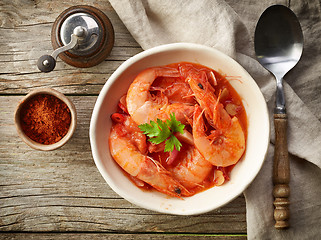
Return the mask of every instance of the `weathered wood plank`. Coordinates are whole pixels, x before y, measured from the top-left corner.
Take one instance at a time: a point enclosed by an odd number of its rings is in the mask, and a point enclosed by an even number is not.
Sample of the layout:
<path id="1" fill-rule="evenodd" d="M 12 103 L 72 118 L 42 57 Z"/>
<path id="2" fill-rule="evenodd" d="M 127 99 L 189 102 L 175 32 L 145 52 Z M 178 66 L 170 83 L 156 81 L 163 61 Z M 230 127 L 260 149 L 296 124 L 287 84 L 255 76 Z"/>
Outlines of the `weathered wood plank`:
<path id="1" fill-rule="evenodd" d="M 5 94 L 22 93 L 28 92 L 30 88 L 35 88 L 43 86 L 56 87 L 59 85 L 59 89 L 65 93 L 78 94 L 98 94 L 105 82 L 121 63 L 136 54 L 142 51 L 140 47 L 132 37 L 115 12 L 108 1 L 95 1 L 77 2 L 76 4 L 89 4 L 95 6 L 104 12 L 110 19 L 114 27 L 115 33 L 115 45 L 109 57 L 102 63 L 97 66 L 85 69 L 81 69 L 70 66 L 59 59 L 56 67 L 53 72 L 46 74 L 40 73 L 36 66 L 36 63 L 39 57 L 44 54 L 49 54 L 53 51 L 51 44 L 50 36 L 52 24 L 60 13 L 65 9 L 71 6 L 75 5 L 75 1 L 59 1 L 59 5 L 52 1 L 14 1 L 4 0 L 0 5 L 0 67 L 1 71 L 0 78 L 0 92 Z"/>
<path id="2" fill-rule="evenodd" d="M 246 240 L 246 235 L 196 235 L 188 234 L 190 235 L 178 234 L 120 234 L 116 234 L 110 233 L 112 234 L 100 233 L 66 233 L 62 234 L 52 233 L 7 233 L 3 234 L 0 234 L 0 239 L 11 240 L 40 239 L 45 240 L 49 239 L 72 240 L 76 239 L 77 240 L 84 240 L 91 239 L 89 240 L 102 239 L 112 239 L 125 240 L 142 239 L 157 240 L 162 239 L 167 240 L 165 239 L 174 240 L 178 239 L 181 240 L 205 240 L 209 239 L 214 240 L 227 240 L 225 239 L 234 240 Z"/>
<path id="3" fill-rule="evenodd" d="M 122 23 L 107 0 L 89 1 L 76 1 L 72 0 L 56 1 L 41 1 L 3 0 L 0 4 L 0 93 L 7 96 L 0 96 L 0 221 L 0 231 L 33 232 L 71 232 L 68 234 L 22 233 L 7 233 L 0 235 L 0 239 L 89 239 L 104 238 L 135 239 L 139 238 L 158 239 L 227 239 L 245 239 L 246 228 L 244 196 L 241 196 L 226 206 L 206 214 L 190 217 L 166 215 L 145 210 L 131 204 L 114 193 L 104 181 L 93 162 L 89 144 L 89 121 L 96 97 L 104 84 L 121 63 L 142 50 Z M 39 73 L 36 67 L 36 61 L 41 55 L 52 52 L 50 37 L 51 26 L 58 15 L 65 9 L 76 4 L 90 4 L 102 10 L 110 18 L 115 30 L 115 45 L 109 57 L 98 66 L 86 69 L 78 69 L 70 66 L 59 60 L 54 72 L 46 74 Z M 78 111 L 78 126 L 73 138 L 61 149 L 50 152 L 41 152 L 31 149 L 18 138 L 13 121 L 13 112 L 21 96 L 8 96 L 14 94 L 25 94 L 32 89 L 45 86 L 52 87 L 66 94 L 92 96 L 75 96 L 71 97 Z M 225 233 L 240 233 L 241 235 L 226 236 Z M 74 234 L 78 232 L 92 232 L 92 234 Z M 177 235 L 161 233 L 182 233 Z M 106 233 L 101 235 L 96 232 Z"/>
<path id="4" fill-rule="evenodd" d="M 89 125 L 91 114 L 96 98 L 95 96 L 71 96 L 78 113 L 78 125 L 73 137 L 67 144 L 58 150 L 49 152 L 35 151 L 21 141 L 16 132 L 13 120 L 14 110 L 22 96 L 0 96 L 0 182 L 0 231 L 59 231 L 124 232 L 131 233 L 135 232 L 148 233 L 160 232 L 195 233 L 246 233 L 245 206 L 244 196 L 241 196 L 226 206 L 206 214 L 194 216 L 175 216 L 157 213 L 134 206 L 114 193 L 104 181 L 94 164 L 91 154 L 89 142 Z"/>

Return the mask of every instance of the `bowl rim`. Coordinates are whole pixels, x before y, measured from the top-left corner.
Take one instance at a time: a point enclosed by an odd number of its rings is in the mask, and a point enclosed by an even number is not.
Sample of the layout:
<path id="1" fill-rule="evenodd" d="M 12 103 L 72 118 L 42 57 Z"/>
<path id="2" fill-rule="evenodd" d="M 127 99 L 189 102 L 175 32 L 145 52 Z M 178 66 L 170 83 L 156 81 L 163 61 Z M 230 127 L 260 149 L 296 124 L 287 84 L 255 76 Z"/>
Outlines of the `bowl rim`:
<path id="1" fill-rule="evenodd" d="M 106 182 L 111 188 L 111 189 L 123 198 L 132 203 L 140 207 L 162 213 L 177 215 L 193 215 L 202 214 L 213 210 L 223 206 L 234 200 L 236 198 L 252 183 L 262 168 L 268 152 L 270 137 L 270 132 L 269 111 L 264 97 L 256 82 L 242 66 L 231 57 L 220 51 L 212 47 L 194 43 L 171 43 L 154 47 L 143 51 L 130 58 L 121 64 L 109 78 L 104 85 L 96 101 L 91 117 L 89 133 L 93 159 L 99 171 Z M 99 156 L 95 136 L 96 127 L 95 126 L 98 119 L 99 111 L 98 106 L 101 106 L 106 96 L 108 90 L 121 75 L 123 71 L 136 62 L 148 56 L 162 52 L 168 52 L 180 49 L 189 49 L 195 51 L 199 49 L 212 51 L 221 58 L 228 60 L 239 66 L 239 68 L 243 70 L 248 79 L 253 83 L 253 86 L 256 90 L 260 99 L 264 106 L 263 112 L 266 117 L 263 124 L 266 126 L 264 134 L 266 136 L 264 144 L 264 155 L 262 160 L 260 163 L 250 176 L 251 181 L 244 184 L 233 194 L 229 200 L 218 206 L 214 206 L 211 208 L 195 211 L 181 212 L 177 212 L 149 207 L 144 206 L 133 198 L 126 192 L 116 186 L 112 181 L 108 181 L 108 174 Z"/>
<path id="2" fill-rule="evenodd" d="M 72 101 L 59 91 L 49 88 L 40 88 L 31 91 L 19 101 L 19 103 L 16 108 L 14 115 L 14 119 L 17 132 L 20 137 L 27 145 L 36 150 L 47 151 L 54 150 L 61 147 L 68 142 L 68 141 L 72 136 L 76 128 L 77 122 L 77 114 L 76 109 Z M 26 102 L 33 97 L 40 94 L 46 94 L 51 95 L 56 97 L 65 103 L 68 107 L 70 111 L 71 115 L 71 121 L 69 129 L 65 136 L 57 142 L 49 145 L 39 143 L 29 138 L 24 132 L 21 127 L 20 118 L 20 114 L 21 110 Z"/>

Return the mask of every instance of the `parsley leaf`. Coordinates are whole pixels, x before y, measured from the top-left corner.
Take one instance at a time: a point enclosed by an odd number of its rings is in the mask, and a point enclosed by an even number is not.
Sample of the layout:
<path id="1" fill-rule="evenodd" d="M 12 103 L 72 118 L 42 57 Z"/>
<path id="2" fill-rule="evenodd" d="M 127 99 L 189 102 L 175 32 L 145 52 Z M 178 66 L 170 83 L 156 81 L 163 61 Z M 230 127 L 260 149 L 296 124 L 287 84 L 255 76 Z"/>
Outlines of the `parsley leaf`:
<path id="1" fill-rule="evenodd" d="M 156 122 L 152 121 L 151 120 L 150 124 L 147 123 L 139 125 L 139 127 L 143 132 L 145 134 L 149 137 L 154 137 L 159 135 L 160 131 L 161 131 Z"/>
<path id="2" fill-rule="evenodd" d="M 156 122 L 154 121 L 150 121 L 150 124 L 146 123 L 138 126 L 141 130 L 145 134 L 149 137 L 150 137 L 148 141 L 149 141 L 155 144 L 159 144 L 162 142 L 166 141 L 165 143 L 165 147 L 164 151 L 166 152 L 173 151 L 175 147 L 179 152 L 182 145 L 179 141 L 174 135 L 175 132 L 178 132 L 183 133 L 183 130 L 185 126 L 179 121 L 177 121 L 174 113 L 173 113 L 171 114 L 170 115 L 170 119 L 165 121 L 165 122 L 159 119 L 158 118 Z"/>
<path id="3" fill-rule="evenodd" d="M 168 126 L 171 130 L 173 132 L 179 132 L 183 134 L 184 133 L 183 130 L 185 126 L 186 125 L 181 124 L 181 122 L 176 120 L 175 114 L 173 113 L 171 114 L 170 115 L 170 120 L 166 120 L 166 122 Z"/>
<path id="4" fill-rule="evenodd" d="M 177 138 L 173 135 L 171 135 L 169 139 L 165 142 L 165 147 L 164 151 L 166 152 L 173 151 L 174 149 L 174 145 L 175 147 L 179 152 L 182 145 Z"/>
<path id="5" fill-rule="evenodd" d="M 159 119 L 157 119 L 157 123 L 158 127 L 160 130 L 157 135 L 153 138 L 150 138 L 149 141 L 153 143 L 158 144 L 164 141 L 166 141 L 167 138 L 171 136 L 171 132 L 166 123 Z"/>

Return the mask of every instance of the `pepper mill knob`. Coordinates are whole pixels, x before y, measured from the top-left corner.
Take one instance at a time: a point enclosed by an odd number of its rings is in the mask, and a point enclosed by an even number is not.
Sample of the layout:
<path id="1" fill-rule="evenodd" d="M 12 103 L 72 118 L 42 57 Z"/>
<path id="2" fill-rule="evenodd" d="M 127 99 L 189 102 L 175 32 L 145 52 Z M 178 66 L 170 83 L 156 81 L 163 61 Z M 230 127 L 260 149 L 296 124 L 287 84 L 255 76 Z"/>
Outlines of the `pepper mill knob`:
<path id="1" fill-rule="evenodd" d="M 48 72 L 52 71 L 55 68 L 56 64 L 56 59 L 55 59 L 50 55 L 44 55 L 40 57 L 37 62 L 38 69 L 42 72 Z"/>
<path id="2" fill-rule="evenodd" d="M 114 44 L 114 32 L 112 24 L 106 15 L 96 8 L 89 6 L 80 6 L 82 5 L 69 8 L 60 14 L 53 25 L 51 33 L 51 39 L 54 50 L 55 49 L 51 55 L 45 55 L 39 58 L 37 65 L 40 71 L 45 72 L 49 72 L 53 70 L 56 64 L 57 55 L 68 64 L 77 67 L 83 68 L 95 66 L 105 60 L 105 59 L 110 53 Z"/>

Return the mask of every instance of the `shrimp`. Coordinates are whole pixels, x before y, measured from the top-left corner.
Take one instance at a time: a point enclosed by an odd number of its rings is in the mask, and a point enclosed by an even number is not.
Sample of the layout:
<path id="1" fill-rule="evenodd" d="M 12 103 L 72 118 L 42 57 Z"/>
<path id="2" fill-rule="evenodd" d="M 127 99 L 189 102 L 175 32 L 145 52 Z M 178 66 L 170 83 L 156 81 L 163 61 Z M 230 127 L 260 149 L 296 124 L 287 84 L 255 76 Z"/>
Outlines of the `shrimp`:
<path id="1" fill-rule="evenodd" d="M 111 130 L 109 140 L 110 151 L 112 156 L 121 168 L 132 176 L 149 184 L 157 190 L 170 196 L 179 197 L 190 195 L 189 191 L 173 177 L 169 171 L 165 169 L 162 165 L 148 156 L 145 150 L 146 144 L 146 137 L 139 129 L 136 123 L 127 115 L 121 115 L 121 118 L 119 114 L 111 118 L 116 120 L 116 121 Z M 145 146 L 138 147 L 138 143 L 142 143 L 145 137 Z M 137 137 L 139 141 L 136 140 Z"/>
<path id="2" fill-rule="evenodd" d="M 166 67 L 155 67 L 153 68 L 149 68 L 143 71 L 138 75 L 130 86 L 127 95 L 126 100 L 127 104 L 127 108 L 130 115 L 137 124 L 147 123 L 158 118 L 162 120 L 169 119 L 169 115 L 172 113 L 175 113 L 176 119 L 184 124 L 187 122 L 187 119 L 191 119 L 194 111 L 194 105 L 183 103 L 177 103 L 169 104 L 167 98 L 161 94 L 157 99 L 153 98 L 149 92 L 154 81 L 159 77 L 168 77 L 179 78 L 180 74 L 178 70 L 174 68 Z"/>
<path id="3" fill-rule="evenodd" d="M 203 181 L 207 178 L 212 169 L 212 164 L 205 159 L 194 146 L 187 146 L 185 151 L 181 150 L 178 164 L 174 168 L 170 170 L 175 178 L 179 181 L 186 187 L 190 189 L 201 185 Z"/>
<path id="4" fill-rule="evenodd" d="M 192 105 L 194 105 L 196 102 L 193 96 L 193 93 L 188 83 L 186 83 L 184 78 L 170 77 L 162 77 L 156 79 L 150 89 L 152 91 L 157 91 L 164 94 L 168 99 L 169 104 L 170 103 L 184 103 Z"/>
<path id="5" fill-rule="evenodd" d="M 206 136 L 204 120 L 203 119 L 202 112 L 199 106 L 196 106 L 193 121 L 193 129 L 194 143 L 196 147 L 204 157 L 208 161 L 212 164 L 216 166 L 226 167 L 231 165 L 236 164 L 243 154 L 245 150 L 245 137 L 241 126 L 239 122 L 237 117 L 233 117 L 229 126 L 223 129 L 218 129 L 212 130 L 211 136 Z"/>
<path id="6" fill-rule="evenodd" d="M 223 166 L 223 167 L 235 164 L 243 154 L 245 149 L 245 136 L 237 117 L 230 118 L 230 116 L 224 108 L 223 104 L 219 102 L 220 92 L 218 97 L 214 94 L 215 90 L 208 80 L 208 75 L 205 70 L 201 70 L 191 67 L 182 65 L 180 70 L 190 86 L 199 105 L 196 105 L 193 121 L 193 136 L 195 145 L 206 160 L 216 166 Z M 208 123 L 214 128 L 209 136 L 206 137 L 204 121 L 202 117 L 203 111 Z"/>
<path id="7" fill-rule="evenodd" d="M 187 74 L 186 80 L 189 84 L 193 92 L 195 97 L 201 108 L 205 110 L 205 116 L 209 124 L 213 127 L 219 129 L 226 128 L 231 124 L 231 119 L 229 115 L 224 108 L 223 104 L 219 102 L 219 96 L 218 98 L 214 95 L 215 90 L 209 82 L 207 76 L 204 71 L 195 69 L 196 68 L 190 68 Z"/>
<path id="8" fill-rule="evenodd" d="M 197 186 L 202 186 L 203 181 L 208 177 L 213 167 L 211 163 L 204 159 L 204 158 L 195 147 L 193 143 L 191 144 L 184 143 L 179 152 L 176 149 L 167 156 L 166 161 L 163 157 L 164 165 L 171 173 L 172 173 L 173 177 L 179 181 L 183 186 L 189 189 L 193 188 Z M 162 144 L 158 144 L 159 148 L 157 150 L 156 146 L 152 145 L 148 148 L 150 152 L 156 152 L 160 154 L 159 157 L 161 159 L 162 152 L 164 153 L 164 146 L 160 146 Z M 170 156 L 173 154 L 175 156 Z"/>

